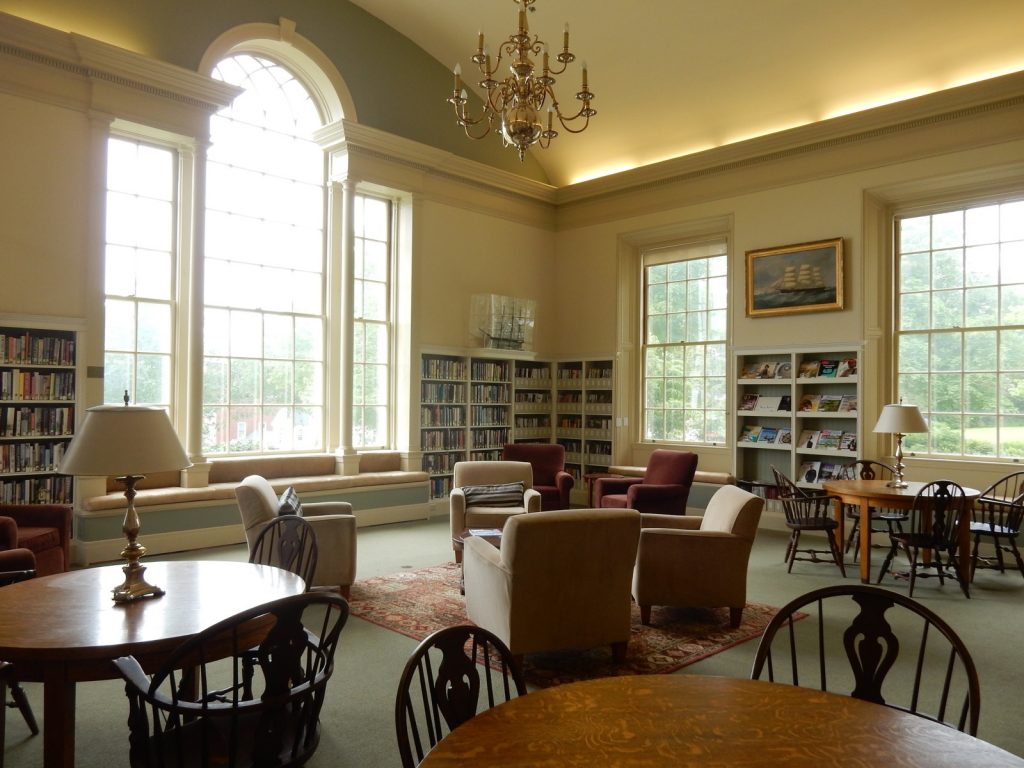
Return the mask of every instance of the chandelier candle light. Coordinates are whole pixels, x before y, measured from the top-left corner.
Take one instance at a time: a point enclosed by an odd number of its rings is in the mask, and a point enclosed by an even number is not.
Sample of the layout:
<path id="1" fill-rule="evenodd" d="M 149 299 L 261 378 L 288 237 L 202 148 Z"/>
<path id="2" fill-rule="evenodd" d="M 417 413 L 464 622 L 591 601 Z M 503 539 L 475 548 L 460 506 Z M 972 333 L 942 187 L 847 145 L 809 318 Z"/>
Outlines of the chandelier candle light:
<path id="1" fill-rule="evenodd" d="M 903 405 L 902 398 L 898 404 L 888 404 L 884 406 L 873 431 L 877 433 L 884 433 L 895 434 L 897 438 L 897 445 L 895 455 L 895 463 L 893 479 L 886 485 L 897 488 L 905 488 L 909 486 L 902 476 L 904 471 L 902 441 L 904 435 L 910 433 L 925 433 L 929 431 L 928 426 L 917 406 L 913 405 Z"/>
<path id="2" fill-rule="evenodd" d="M 553 89 L 556 75 L 561 75 L 576 57 L 569 49 L 569 31 L 567 23 L 564 28 L 562 50 L 555 57 L 561 68 L 551 69 L 548 44 L 529 34 L 527 12 L 534 12 L 534 0 L 514 0 L 520 7 L 518 14 L 518 31 L 499 45 L 496 61 L 485 44 L 483 32 L 478 32 L 477 51 L 471 59 L 477 64 L 482 77 L 478 84 L 486 93 L 482 114 L 476 118 L 469 117 L 466 109 L 468 94 L 463 86 L 460 64 L 455 65 L 453 95 L 446 100 L 454 106 L 457 120 L 471 139 L 480 139 L 487 135 L 496 124 L 506 146 L 514 146 L 522 162 L 528 148 L 535 144 L 546 149 L 559 132 L 553 128 L 555 116 L 564 129 L 571 133 L 580 133 L 588 127 L 589 119 L 597 113 L 590 105 L 594 95 L 589 89 L 586 63 L 582 64 L 582 86 L 575 98 L 582 103 L 578 112 L 570 117 L 562 111 Z M 504 59 L 508 59 L 510 75 L 501 81 L 494 79 Z M 542 56 L 542 72 L 538 76 L 532 56 Z M 546 129 L 542 124 L 542 116 L 546 112 Z"/>
<path id="3" fill-rule="evenodd" d="M 126 580 L 112 591 L 113 600 L 118 603 L 131 602 L 141 598 L 163 596 L 164 590 L 147 582 L 144 577 L 145 567 L 138 562 L 147 550 L 137 540 L 141 523 L 134 505 L 135 485 L 148 472 L 179 470 L 192 466 L 164 408 L 129 406 L 126 392 L 124 406 L 98 406 L 87 409 L 85 420 L 60 463 L 59 472 L 79 476 L 116 476 L 124 485 L 128 505 L 122 528 L 127 544 L 120 554 L 127 561 L 123 568 Z"/>

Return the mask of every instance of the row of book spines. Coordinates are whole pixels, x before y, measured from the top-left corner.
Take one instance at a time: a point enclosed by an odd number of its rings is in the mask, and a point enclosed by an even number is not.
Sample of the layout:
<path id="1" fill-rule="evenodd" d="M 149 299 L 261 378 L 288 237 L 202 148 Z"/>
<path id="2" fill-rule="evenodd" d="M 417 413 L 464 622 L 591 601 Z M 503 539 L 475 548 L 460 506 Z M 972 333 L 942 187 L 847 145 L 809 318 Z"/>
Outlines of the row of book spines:
<path id="1" fill-rule="evenodd" d="M 471 448 L 477 449 L 486 448 L 499 447 L 508 442 L 510 431 L 508 427 L 491 427 L 472 431 L 472 443 Z"/>
<path id="2" fill-rule="evenodd" d="M 74 423 L 74 407 L 23 407 L 10 406 L 0 410 L 0 435 L 7 437 L 32 436 L 66 436 L 72 434 Z"/>
<path id="3" fill-rule="evenodd" d="M 75 365 L 75 340 L 51 336 L 39 336 L 29 333 L 18 335 L 0 334 L 0 364 Z"/>
<path id="4" fill-rule="evenodd" d="M 507 363 L 480 362 L 474 362 L 471 369 L 472 373 L 472 379 L 476 380 L 493 381 L 508 381 L 509 377 L 509 367 Z"/>
<path id="5" fill-rule="evenodd" d="M 75 375 L 72 371 L 57 372 L 21 371 L 17 369 L 0 371 L 0 400 L 73 400 L 75 395 Z"/>
<path id="6" fill-rule="evenodd" d="M 66 442 L 26 442 L 0 445 L 0 472 L 7 473 L 34 472 L 45 472 L 54 471 L 62 458 L 67 446 Z"/>
<path id="7" fill-rule="evenodd" d="M 29 478 L 0 481 L 0 503 L 7 504 L 21 504 L 52 503 L 67 504 L 72 502 L 73 496 L 73 478 L 69 476 L 49 476 L 51 477 Z"/>
<path id="8" fill-rule="evenodd" d="M 421 372 L 422 378 L 439 379 L 464 379 L 468 370 L 466 361 L 458 358 L 434 357 L 422 359 Z"/>
<path id="9" fill-rule="evenodd" d="M 465 459 L 462 452 L 457 453 L 448 453 L 428 454 L 423 457 L 422 465 L 422 469 L 430 474 L 450 473 L 454 471 L 454 464 Z"/>

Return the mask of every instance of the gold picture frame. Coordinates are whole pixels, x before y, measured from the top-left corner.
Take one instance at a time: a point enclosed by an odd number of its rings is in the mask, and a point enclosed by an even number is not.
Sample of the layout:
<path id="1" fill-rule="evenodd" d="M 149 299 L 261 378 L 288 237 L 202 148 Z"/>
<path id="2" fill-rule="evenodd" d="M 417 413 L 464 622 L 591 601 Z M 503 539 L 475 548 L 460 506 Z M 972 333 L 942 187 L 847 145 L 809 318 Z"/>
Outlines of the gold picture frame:
<path id="1" fill-rule="evenodd" d="M 843 280 L 843 237 L 764 249 L 746 251 L 746 315 L 750 317 L 773 316 L 788 314 L 840 310 L 844 309 Z"/>

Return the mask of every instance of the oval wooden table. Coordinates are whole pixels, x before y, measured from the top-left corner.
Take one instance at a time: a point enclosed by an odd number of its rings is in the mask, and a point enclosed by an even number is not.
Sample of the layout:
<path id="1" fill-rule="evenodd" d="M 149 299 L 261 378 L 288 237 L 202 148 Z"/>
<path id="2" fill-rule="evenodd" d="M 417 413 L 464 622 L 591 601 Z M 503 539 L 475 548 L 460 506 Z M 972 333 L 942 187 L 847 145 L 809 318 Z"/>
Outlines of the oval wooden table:
<path id="1" fill-rule="evenodd" d="M 839 525 L 836 534 L 840 548 L 844 545 L 844 523 L 843 504 L 849 504 L 860 508 L 860 528 L 862 532 L 871 530 L 870 511 L 872 507 L 907 510 L 911 509 L 917 494 L 927 483 L 909 482 L 906 488 L 890 487 L 887 480 L 855 480 L 827 480 L 822 486 L 824 492 L 836 497 L 835 514 Z M 968 509 L 968 514 L 961 517 L 958 527 L 958 562 L 961 588 L 969 597 L 969 585 L 971 580 L 970 557 L 971 540 L 970 531 L 971 516 Z M 861 535 L 860 540 L 860 576 L 862 583 L 872 584 L 871 563 L 871 536 Z M 980 496 L 980 490 L 963 487 L 969 505 Z"/>
<path id="2" fill-rule="evenodd" d="M 1024 759 L 956 730 L 892 708 L 821 691 L 762 681 L 691 675 L 654 675 L 604 678 L 557 686 L 532 692 L 481 713 L 449 734 L 427 755 L 420 768 L 477 765 L 491 768 L 545 766 L 615 766 L 619 768 L 702 766 L 758 766 L 872 768 L 879 767 L 1024 768 Z"/>
<path id="3" fill-rule="evenodd" d="M 246 609 L 306 590 L 302 578 L 276 567 L 239 562 L 203 561 L 146 562 L 146 579 L 166 590 L 165 596 L 128 603 L 113 603 L 110 591 L 125 578 L 120 565 L 84 569 L 32 579 L 0 588 L 0 659 L 14 663 L 17 680 L 44 683 L 43 742 L 43 765 L 49 768 L 74 766 L 75 688 L 77 682 L 117 678 L 111 659 L 133 654 L 147 671 L 153 671 L 173 648 L 206 627 Z M 128 748 L 126 730 L 123 735 L 125 755 Z"/>

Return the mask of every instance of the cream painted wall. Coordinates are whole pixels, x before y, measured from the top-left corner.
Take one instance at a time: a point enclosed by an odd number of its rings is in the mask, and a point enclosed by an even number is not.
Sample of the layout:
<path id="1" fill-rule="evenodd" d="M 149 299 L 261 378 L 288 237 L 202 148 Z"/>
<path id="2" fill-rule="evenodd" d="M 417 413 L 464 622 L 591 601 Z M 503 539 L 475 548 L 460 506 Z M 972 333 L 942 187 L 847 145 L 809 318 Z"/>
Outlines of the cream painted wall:
<path id="1" fill-rule="evenodd" d="M 556 354 L 594 354 L 616 348 L 621 371 L 616 383 L 616 417 L 629 425 L 617 427 L 617 463 L 643 464 L 654 446 L 639 443 L 639 379 L 633 323 L 641 311 L 634 294 L 623 296 L 620 268 L 638 272 L 638 241 L 653 242 L 680 236 L 680 232 L 720 234 L 723 221 L 732 243 L 730 312 L 733 348 L 753 348 L 777 346 L 866 344 L 867 366 L 863 365 L 865 454 L 884 455 L 890 444 L 871 435 L 871 421 L 891 392 L 883 381 L 889 347 L 877 313 L 866 317 L 865 308 L 878 306 L 878 296 L 865 296 L 865 272 L 886 274 L 889 254 L 865 234 L 870 228 L 864 198 L 871 195 L 891 206 L 941 197 L 967 199 L 983 192 L 1006 188 L 1024 189 L 1024 138 L 959 151 L 797 182 L 770 185 L 755 192 L 693 201 L 702 182 L 681 190 L 666 189 L 657 212 L 625 218 L 614 217 L 621 201 L 609 200 L 605 208 L 589 211 L 592 222 L 563 228 L 557 233 L 557 281 L 575 285 L 558 304 Z M 845 310 L 778 317 L 749 318 L 745 316 L 745 251 L 840 236 L 845 240 Z M 955 479 L 983 488 L 1006 471 L 1005 465 L 963 464 L 955 465 Z M 732 446 L 698 449 L 700 469 L 732 471 Z M 950 474 L 949 462 L 910 462 L 909 478 Z M 901 143 L 911 158 L 922 137 L 913 133 L 890 138 L 885 154 L 897 154 Z M 964 145 L 974 144 L 976 125 L 962 128 Z M 785 162 L 777 163 L 780 180 L 790 175 Z M 757 165 L 749 175 L 763 176 L 764 168 Z M 743 188 L 742 172 L 732 183 Z M 873 165 L 870 154 L 864 164 Z"/>
<path id="2" fill-rule="evenodd" d="M 416 280 L 417 322 L 416 333 L 422 345 L 465 348 L 483 346 L 481 338 L 470 336 L 469 318 L 471 298 L 474 294 L 492 293 L 536 300 L 538 311 L 535 333 L 535 350 L 539 356 L 549 356 L 554 348 L 556 308 L 562 297 L 553 278 L 554 242 L 551 232 L 534 225 L 521 224 L 493 215 L 439 202 L 425 201 L 417 221 L 417 242 L 419 249 L 414 255 Z"/>
<path id="3" fill-rule="evenodd" d="M 83 317 L 86 313 L 85 294 L 89 199 L 87 194 L 89 123 L 82 113 L 0 93 L 0 268 L 0 312 L 8 313 Z"/>

